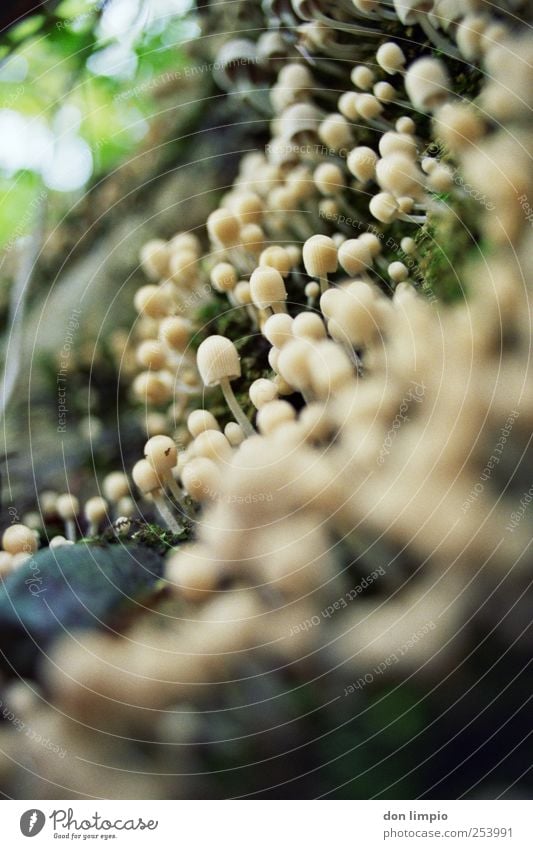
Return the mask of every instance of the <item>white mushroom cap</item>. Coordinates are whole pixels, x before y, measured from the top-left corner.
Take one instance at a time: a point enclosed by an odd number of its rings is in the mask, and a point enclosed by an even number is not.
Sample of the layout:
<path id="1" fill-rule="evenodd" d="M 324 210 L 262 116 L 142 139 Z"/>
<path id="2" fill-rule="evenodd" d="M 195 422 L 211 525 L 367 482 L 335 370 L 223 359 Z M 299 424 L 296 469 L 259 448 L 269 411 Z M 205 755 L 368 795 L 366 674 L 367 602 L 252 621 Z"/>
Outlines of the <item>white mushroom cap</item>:
<path id="1" fill-rule="evenodd" d="M 98 524 L 106 518 L 108 509 L 107 501 L 104 498 L 96 496 L 89 499 L 84 506 L 84 515 L 87 521 L 92 524 Z"/>
<path id="2" fill-rule="evenodd" d="M 448 99 L 451 93 L 451 84 L 445 64 L 439 59 L 426 57 L 415 61 L 410 65 L 405 77 L 405 85 L 406 91 L 414 107 L 422 111 L 431 111 Z"/>
<path id="3" fill-rule="evenodd" d="M 181 477 L 184 488 L 193 499 L 199 502 L 210 501 L 216 500 L 219 496 L 222 485 L 222 476 L 218 466 L 214 461 L 205 457 L 199 457 L 193 459 L 185 465 L 182 471 Z"/>
<path id="4" fill-rule="evenodd" d="M 311 381 L 310 366 L 310 359 L 313 346 L 309 341 L 301 340 L 295 340 L 290 342 L 280 351 L 277 364 L 279 373 L 290 385 L 299 390 L 304 390 L 309 386 Z"/>
<path id="5" fill-rule="evenodd" d="M 293 422 L 297 416 L 293 407 L 289 402 L 281 400 L 274 400 L 263 405 L 259 410 L 255 421 L 260 432 L 265 435 L 272 433 L 280 427 L 288 422 Z"/>
<path id="6" fill-rule="evenodd" d="M 238 190 L 230 205 L 232 211 L 237 217 L 242 224 L 260 224 L 262 220 L 264 212 L 264 203 L 260 196 L 255 192 L 242 190 Z"/>
<path id="7" fill-rule="evenodd" d="M 402 70 L 405 64 L 406 60 L 405 56 L 399 45 L 394 42 L 386 42 L 379 47 L 376 54 L 376 59 L 381 68 L 388 74 L 393 74 Z"/>
<path id="8" fill-rule="evenodd" d="M 157 405 L 162 404 L 170 400 L 172 393 L 172 388 L 168 383 L 164 376 L 164 372 L 155 372 L 145 371 L 137 375 L 133 382 L 132 387 L 133 394 L 140 402 Z"/>
<path id="9" fill-rule="evenodd" d="M 415 138 L 410 134 L 395 132 L 390 131 L 382 135 L 378 144 L 380 154 L 383 157 L 396 153 L 401 153 L 414 159 L 417 153 L 417 147 Z"/>
<path id="10" fill-rule="evenodd" d="M 340 97 L 337 104 L 340 113 L 345 116 L 348 120 L 353 122 L 357 119 L 359 114 L 357 108 L 357 94 L 352 91 L 345 91 Z"/>
<path id="11" fill-rule="evenodd" d="M 52 550 L 53 549 L 65 546 L 73 545 L 75 543 L 72 541 L 67 539 L 62 535 L 57 535 L 50 541 L 49 546 Z"/>
<path id="12" fill-rule="evenodd" d="M 248 252 L 254 254 L 258 254 L 262 251 L 266 238 L 264 230 L 259 225 L 252 223 L 244 225 L 243 226 L 240 231 L 239 238 L 240 245 Z"/>
<path id="13" fill-rule="evenodd" d="M 270 380 L 262 378 L 259 378 L 250 385 L 249 392 L 249 396 L 252 403 L 257 409 L 259 409 L 268 403 L 276 399 L 278 394 L 278 390 L 274 382 Z"/>
<path id="14" fill-rule="evenodd" d="M 360 242 L 367 246 L 369 250 L 372 257 L 373 258 L 377 257 L 381 252 L 382 246 L 382 242 L 378 236 L 373 233 L 368 232 L 362 234 L 358 237 Z"/>
<path id="15" fill-rule="evenodd" d="M 213 288 L 217 291 L 223 293 L 228 292 L 233 290 L 238 280 L 238 275 L 233 265 L 227 262 L 220 262 L 215 265 L 211 271 L 210 278 Z"/>
<path id="16" fill-rule="evenodd" d="M 173 439 L 166 435 L 156 435 L 147 441 L 144 447 L 144 453 L 145 457 L 152 466 L 158 475 L 163 475 L 170 470 L 177 464 L 178 454 L 177 447 Z"/>
<path id="17" fill-rule="evenodd" d="M 452 187 L 454 183 L 454 177 L 452 169 L 446 165 L 440 163 L 437 167 L 433 169 L 428 179 L 428 186 L 434 191 L 440 193 L 449 191 Z"/>
<path id="18" fill-rule="evenodd" d="M 370 90 L 375 82 L 375 76 L 371 68 L 365 65 L 357 65 L 352 70 L 350 75 L 352 83 L 358 88 L 364 90 Z"/>
<path id="19" fill-rule="evenodd" d="M 189 287 L 196 282 L 198 275 L 198 256 L 196 252 L 185 248 L 181 248 L 174 251 L 171 255 L 169 261 L 169 278 L 172 282 L 181 286 Z"/>
<path id="20" fill-rule="evenodd" d="M 312 389 L 319 398 L 326 398 L 331 394 L 335 394 L 342 389 L 354 379 L 354 371 L 351 362 L 343 349 L 337 344 L 330 340 L 324 340 L 317 343 L 312 353 L 310 367 Z"/>
<path id="21" fill-rule="evenodd" d="M 226 246 L 231 246 L 238 243 L 240 224 L 236 216 L 226 209 L 217 209 L 209 215 L 206 224 L 209 235 L 213 242 Z"/>
<path id="22" fill-rule="evenodd" d="M 181 352 L 185 351 L 190 341 L 191 335 L 191 325 L 189 321 L 181 316 L 171 316 L 163 319 L 159 326 L 159 339 L 166 345 L 173 350 Z"/>
<path id="23" fill-rule="evenodd" d="M 423 175 L 410 156 L 400 153 L 393 153 L 381 159 L 376 165 L 376 179 L 383 190 L 392 194 L 396 197 L 405 196 L 415 197 L 423 191 L 424 185 Z"/>
<path id="24" fill-rule="evenodd" d="M 206 430 L 220 430 L 220 427 L 215 417 L 210 411 L 199 409 L 190 413 L 187 420 L 187 426 L 190 433 L 194 438 Z"/>
<path id="25" fill-rule="evenodd" d="M 65 520 L 69 520 L 75 518 L 79 513 L 80 506 L 79 505 L 79 500 L 74 496 L 67 493 L 59 496 L 57 500 L 57 512 L 60 517 Z"/>
<path id="26" fill-rule="evenodd" d="M 142 246 L 140 253 L 140 257 L 141 265 L 147 276 L 154 280 L 160 279 L 166 276 L 168 269 L 168 247 L 166 242 L 161 239 L 151 239 Z"/>
<path id="27" fill-rule="evenodd" d="M 344 271 L 350 275 L 357 275 L 365 272 L 372 267 L 372 256 L 368 245 L 358 239 L 348 239 L 339 247 L 338 256 L 339 262 Z"/>
<path id="28" fill-rule="evenodd" d="M 398 133 L 414 135 L 416 130 L 416 125 L 412 118 L 408 116 L 401 116 L 396 120 L 395 128 Z"/>
<path id="29" fill-rule="evenodd" d="M 144 340 L 139 345 L 136 352 L 136 358 L 139 365 L 146 369 L 160 370 L 166 364 L 167 354 L 162 345 L 156 340 Z"/>
<path id="30" fill-rule="evenodd" d="M 446 103 L 435 112 L 435 126 L 438 137 L 442 139 L 448 148 L 454 152 L 459 151 L 477 142 L 485 133 L 486 127 L 481 115 L 471 103 L 454 103 Z"/>
<path id="31" fill-rule="evenodd" d="M 217 462 L 224 462 L 228 460 L 232 453 L 232 448 L 225 435 L 219 430 L 204 430 L 194 440 L 191 449 L 193 456 L 198 457 L 206 457 Z"/>
<path id="32" fill-rule="evenodd" d="M 338 151 L 350 147 L 353 142 L 353 134 L 349 123 L 343 114 L 335 113 L 326 117 L 321 123 L 318 129 L 318 133 L 321 140 L 327 147 L 334 151 Z"/>
<path id="33" fill-rule="evenodd" d="M 401 249 L 405 254 L 410 255 L 416 252 L 416 244 L 415 240 L 411 237 L 405 237 L 401 239 L 400 245 Z"/>
<path id="34" fill-rule="evenodd" d="M 153 467 L 147 460 L 144 459 L 137 462 L 132 469 L 132 476 L 133 480 L 140 492 L 144 495 L 161 489 L 162 485 L 161 481 Z"/>
<path id="35" fill-rule="evenodd" d="M 175 250 L 186 249 L 194 252 L 199 256 L 201 252 L 201 244 L 199 239 L 193 232 L 179 232 L 168 241 L 169 248 L 171 252 Z"/>
<path id="36" fill-rule="evenodd" d="M 339 295 L 334 304 L 328 326 L 331 335 L 343 342 L 352 344 L 358 347 L 366 346 L 378 331 L 381 318 L 379 310 L 379 302 L 375 297 L 371 288 L 362 284 L 353 284 L 348 288 L 339 291 Z"/>
<path id="37" fill-rule="evenodd" d="M 275 268 L 268 266 L 263 266 L 255 269 L 250 278 L 250 289 L 253 303 L 260 309 L 265 309 L 279 303 L 284 303 L 287 297 L 287 293 L 282 275 Z"/>
<path id="38" fill-rule="evenodd" d="M 57 514 L 57 501 L 58 493 L 49 489 L 39 493 L 38 499 L 39 503 L 39 507 L 43 516 L 45 519 Z"/>
<path id="39" fill-rule="evenodd" d="M 390 278 L 394 283 L 398 283 L 403 281 L 407 279 L 408 275 L 408 270 L 404 263 L 396 261 L 389 264 L 388 269 L 388 274 Z"/>
<path id="40" fill-rule="evenodd" d="M 343 172 L 339 166 L 333 163 L 323 162 L 315 170 L 313 174 L 313 180 L 319 192 L 326 196 L 339 194 L 345 187 L 345 181 Z"/>
<path id="41" fill-rule="evenodd" d="M 14 568 L 13 560 L 13 556 L 6 551 L 0 551 L 0 577 L 5 577 L 11 573 Z"/>
<path id="42" fill-rule="evenodd" d="M 351 174 L 357 178 L 360 182 L 365 183 L 375 178 L 375 170 L 378 159 L 376 152 L 369 147 L 365 146 L 359 146 L 350 151 L 347 158 L 347 167 Z"/>
<path id="43" fill-rule="evenodd" d="M 13 524 L 4 531 L 2 538 L 2 548 L 11 555 L 16 555 L 20 553 L 30 554 L 36 551 L 38 547 L 38 543 L 34 531 L 28 527 L 22 524 Z"/>
<path id="44" fill-rule="evenodd" d="M 373 93 L 375 97 L 383 103 L 389 103 L 394 101 L 397 97 L 396 89 L 389 83 L 385 81 L 377 82 L 373 89 Z"/>
<path id="45" fill-rule="evenodd" d="M 293 264 L 289 252 L 283 247 L 276 245 L 271 245 L 263 250 L 259 258 L 259 266 L 267 266 L 275 268 L 285 278 L 289 273 Z"/>
<path id="46" fill-rule="evenodd" d="M 310 276 L 322 277 L 337 270 L 337 249 L 335 244 L 331 238 L 323 235 L 317 234 L 306 240 L 303 247 L 303 260 L 306 271 Z"/>
<path id="47" fill-rule="evenodd" d="M 225 379 L 232 380 L 241 376 L 241 369 L 239 356 L 233 341 L 218 335 L 212 335 L 202 342 L 197 351 L 197 364 L 200 375 L 205 386 L 215 386 Z"/>
<path id="48" fill-rule="evenodd" d="M 191 545 L 181 546 L 178 550 L 171 552 L 165 561 L 164 578 L 171 586 L 177 595 L 193 603 L 205 601 L 215 589 L 219 578 L 219 568 L 209 548 L 196 543 Z"/>
<path id="49" fill-rule="evenodd" d="M 294 62 L 291 62 L 281 67 L 278 76 L 278 82 L 283 86 L 300 90 L 313 87 L 314 83 L 313 78 L 307 66 L 303 64 Z"/>
<path id="50" fill-rule="evenodd" d="M 406 25 L 415 23 L 418 15 L 427 12 L 432 8 L 433 4 L 432 0 L 393 0 L 393 3 L 396 14 L 402 24 Z"/>
<path id="51" fill-rule="evenodd" d="M 293 319 L 287 314 L 277 314 L 269 317 L 264 323 L 262 327 L 262 332 L 265 338 L 276 348 L 282 348 L 292 337 L 292 331 Z"/>
<path id="52" fill-rule="evenodd" d="M 102 488 L 104 495 L 110 502 L 114 503 L 118 502 L 121 498 L 128 496 L 130 491 L 129 482 L 126 474 L 119 472 L 112 472 L 105 477 L 103 481 Z"/>
<path id="53" fill-rule="evenodd" d="M 311 339 L 318 340 L 326 337 L 326 329 L 322 320 L 321 316 L 316 313 L 307 311 L 303 311 L 296 316 L 294 320 L 292 329 L 294 338 L 303 339 Z"/>
<path id="54" fill-rule="evenodd" d="M 245 440 L 246 436 L 241 426 L 237 422 L 229 421 L 224 428 L 224 434 L 232 447 L 237 447 Z"/>
<path id="55" fill-rule="evenodd" d="M 117 506 L 117 512 L 120 517 L 130 518 L 134 516 L 136 509 L 135 503 L 132 498 L 128 496 L 124 496 L 118 501 Z"/>
<path id="56" fill-rule="evenodd" d="M 367 121 L 371 121 L 379 117 L 383 111 L 383 107 L 379 100 L 372 94 L 365 93 L 357 95 L 356 107 L 361 117 L 362 118 Z"/>
<path id="57" fill-rule="evenodd" d="M 170 299 L 166 290 L 157 285 L 149 284 L 138 289 L 134 297 L 134 306 L 138 313 L 153 318 L 162 318 L 167 314 L 170 308 Z"/>

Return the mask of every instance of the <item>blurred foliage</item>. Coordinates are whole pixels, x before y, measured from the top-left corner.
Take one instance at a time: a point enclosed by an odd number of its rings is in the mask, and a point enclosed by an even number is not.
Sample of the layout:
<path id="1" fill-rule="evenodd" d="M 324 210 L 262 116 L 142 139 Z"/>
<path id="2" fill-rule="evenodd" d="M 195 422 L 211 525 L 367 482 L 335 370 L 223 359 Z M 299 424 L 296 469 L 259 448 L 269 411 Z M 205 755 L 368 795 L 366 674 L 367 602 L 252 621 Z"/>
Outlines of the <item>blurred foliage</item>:
<path id="1" fill-rule="evenodd" d="M 186 41 L 197 32 L 193 17 L 186 14 L 191 3 L 186 0 L 158 0 L 154 4 L 143 0 L 110 0 L 93 4 L 85 0 L 65 0 L 48 13 L 30 16 L 4 34 L 0 52 L 0 247 L 9 252 L 17 239 L 30 231 L 33 222 L 32 205 L 45 190 L 49 196 L 48 215 L 51 226 L 60 221 L 85 190 L 134 154 L 149 133 L 152 120 L 161 110 L 161 100 L 168 88 L 174 89 L 185 76 L 190 61 L 185 51 Z"/>

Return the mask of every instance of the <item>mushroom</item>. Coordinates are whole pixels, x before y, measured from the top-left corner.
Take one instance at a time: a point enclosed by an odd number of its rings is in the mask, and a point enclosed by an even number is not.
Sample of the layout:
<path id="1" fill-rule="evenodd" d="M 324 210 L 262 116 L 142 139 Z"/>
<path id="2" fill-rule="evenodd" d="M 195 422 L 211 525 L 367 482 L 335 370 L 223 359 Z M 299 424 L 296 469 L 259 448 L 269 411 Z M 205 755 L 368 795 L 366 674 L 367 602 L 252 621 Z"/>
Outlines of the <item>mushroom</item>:
<path id="1" fill-rule="evenodd" d="M 177 465 L 178 459 L 178 452 L 176 444 L 173 439 L 165 435 L 156 435 L 149 439 L 144 446 L 144 456 L 156 473 L 158 477 L 170 491 L 182 509 L 184 510 L 183 497 L 173 476 L 172 469 Z"/>
<path id="2" fill-rule="evenodd" d="M 101 522 L 107 517 L 108 505 L 106 500 L 99 496 L 95 496 L 87 501 L 84 506 L 84 516 L 88 523 L 88 536 L 96 536 L 98 533 L 98 529 Z"/>
<path id="3" fill-rule="evenodd" d="M 151 239 L 142 246 L 140 253 L 140 259 L 141 265 L 148 277 L 154 281 L 165 277 L 168 271 L 168 264 L 169 256 L 167 243 L 162 239 Z"/>
<path id="4" fill-rule="evenodd" d="M 406 60 L 405 56 L 399 45 L 394 42 L 384 42 L 378 49 L 376 53 L 376 60 L 378 64 L 387 74 L 391 75 L 403 71 Z"/>
<path id="5" fill-rule="evenodd" d="M 259 378 L 250 385 L 249 392 L 249 396 L 252 403 L 256 408 L 258 410 L 266 404 L 276 399 L 278 395 L 278 390 L 274 382 L 271 380 L 263 378 Z"/>
<path id="6" fill-rule="evenodd" d="M 451 96 L 451 84 L 445 65 L 440 59 L 426 57 L 417 60 L 409 66 L 405 78 L 405 86 L 407 94 L 414 107 L 422 112 L 433 111 Z"/>
<path id="7" fill-rule="evenodd" d="M 254 270 L 250 278 L 250 288 L 252 300 L 255 306 L 261 310 L 271 309 L 275 313 L 287 313 L 285 302 L 287 297 L 287 293 L 282 275 L 275 268 L 268 266 L 260 266 Z"/>
<path id="8" fill-rule="evenodd" d="M 353 84 L 355 86 L 363 91 L 369 91 L 375 83 L 375 76 L 371 68 L 366 65 L 356 65 L 351 72 L 350 77 Z"/>
<path id="9" fill-rule="evenodd" d="M 321 291 L 325 292 L 329 285 L 328 278 L 328 274 L 333 273 L 337 270 L 337 249 L 335 244 L 332 239 L 324 235 L 317 234 L 307 239 L 303 247 L 303 260 L 306 271 L 310 276 L 317 278 L 320 284 Z"/>
<path id="10" fill-rule="evenodd" d="M 60 518 L 64 520 L 67 539 L 73 542 L 76 540 L 76 527 L 75 520 L 79 512 L 79 502 L 77 498 L 68 493 L 58 496 L 57 503 L 57 512 Z"/>
<path id="11" fill-rule="evenodd" d="M 2 537 L 2 547 L 4 551 L 13 556 L 21 553 L 30 554 L 34 553 L 38 547 L 38 543 L 34 531 L 25 525 L 18 523 L 12 525 L 5 530 Z"/>
<path id="12" fill-rule="evenodd" d="M 292 338 L 292 331 L 293 319 L 287 314 L 280 313 L 269 317 L 264 323 L 262 327 L 262 334 L 270 343 L 273 347 L 280 348 Z"/>
<path id="13" fill-rule="evenodd" d="M 217 464 L 212 460 L 206 457 L 198 457 L 186 463 L 182 471 L 181 477 L 183 485 L 185 489 L 191 498 L 200 503 L 210 501 L 214 501 L 218 498 L 222 484 L 222 478 L 220 470 Z"/>
<path id="14" fill-rule="evenodd" d="M 224 429 L 224 433 L 229 443 L 233 447 L 238 447 L 246 438 L 241 426 L 236 422 L 229 421 L 226 425 Z"/>
<path id="15" fill-rule="evenodd" d="M 113 504 L 117 504 L 121 499 L 129 496 L 130 492 L 129 482 L 127 476 L 122 472 L 112 472 L 103 479 L 102 490 L 105 498 Z"/>
<path id="16" fill-rule="evenodd" d="M 182 546 L 169 554 L 165 561 L 164 578 L 179 596 L 190 602 L 195 603 L 204 601 L 215 591 L 219 578 L 219 569 L 215 560 L 212 556 L 208 547 L 197 544 Z"/>
<path id="17" fill-rule="evenodd" d="M 192 437 L 195 438 L 201 433 L 207 430 L 220 430 L 220 427 L 214 415 L 209 411 L 201 409 L 197 409 L 190 413 L 187 420 L 187 427 Z"/>
<path id="18" fill-rule="evenodd" d="M 163 495 L 162 482 L 151 464 L 145 459 L 136 462 L 132 470 L 132 477 L 136 485 L 144 497 L 151 496 L 154 504 L 165 526 L 169 528 L 174 534 L 179 534 L 181 530 L 165 502 Z"/>
<path id="19" fill-rule="evenodd" d="M 347 165 L 348 169 L 353 176 L 363 184 L 364 184 L 375 178 L 375 169 L 379 158 L 375 151 L 366 146 L 358 146 L 350 151 L 347 158 Z"/>
<path id="20" fill-rule="evenodd" d="M 226 402 L 235 419 L 248 436 L 254 435 L 255 431 L 240 406 L 231 387 L 230 381 L 239 378 L 241 374 L 240 359 L 236 348 L 232 341 L 219 335 L 213 335 L 204 340 L 200 345 L 197 352 L 197 366 L 204 385 L 208 387 L 220 385 Z"/>

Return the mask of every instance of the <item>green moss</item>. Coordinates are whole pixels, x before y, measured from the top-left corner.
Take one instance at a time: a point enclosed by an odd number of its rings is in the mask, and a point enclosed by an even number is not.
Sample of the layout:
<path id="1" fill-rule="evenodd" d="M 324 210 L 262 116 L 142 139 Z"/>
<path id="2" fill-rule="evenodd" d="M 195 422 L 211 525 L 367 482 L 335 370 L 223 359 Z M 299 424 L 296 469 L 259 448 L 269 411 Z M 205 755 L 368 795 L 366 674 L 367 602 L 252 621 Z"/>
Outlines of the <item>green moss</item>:
<path id="1" fill-rule="evenodd" d="M 169 531 L 154 523 L 146 523 L 135 520 L 131 520 L 131 528 L 125 536 L 118 536 L 113 528 L 106 530 L 101 538 L 88 540 L 92 544 L 118 544 L 123 545 L 125 539 L 133 541 L 137 544 L 150 549 L 163 557 L 171 549 L 192 539 L 193 535 L 192 523 L 188 520 L 182 520 L 183 530 L 178 534 Z"/>
<path id="2" fill-rule="evenodd" d="M 454 204 L 454 208 L 438 214 L 429 214 L 427 223 L 421 227 L 416 236 L 420 289 L 429 296 L 444 302 L 453 302 L 466 297 L 467 293 L 464 287 L 464 264 L 471 258 L 473 253 L 479 254 L 479 234 L 477 221 L 482 212 L 475 202 L 467 199 Z"/>

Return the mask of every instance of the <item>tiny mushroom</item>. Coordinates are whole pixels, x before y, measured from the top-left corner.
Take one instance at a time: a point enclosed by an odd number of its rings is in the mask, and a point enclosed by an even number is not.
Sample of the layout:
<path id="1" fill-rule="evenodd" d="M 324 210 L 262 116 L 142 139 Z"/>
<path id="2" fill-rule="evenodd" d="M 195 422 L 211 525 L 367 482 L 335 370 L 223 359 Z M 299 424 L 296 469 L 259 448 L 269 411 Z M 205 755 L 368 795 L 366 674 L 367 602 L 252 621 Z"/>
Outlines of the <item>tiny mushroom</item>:
<path id="1" fill-rule="evenodd" d="M 231 386 L 230 381 L 241 377 L 241 369 L 239 356 L 233 341 L 218 335 L 212 335 L 203 341 L 200 345 L 197 352 L 197 365 L 204 385 L 208 387 L 220 385 L 222 391 L 227 404 L 233 415 L 248 436 L 254 435 L 255 431 L 238 403 Z"/>

